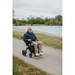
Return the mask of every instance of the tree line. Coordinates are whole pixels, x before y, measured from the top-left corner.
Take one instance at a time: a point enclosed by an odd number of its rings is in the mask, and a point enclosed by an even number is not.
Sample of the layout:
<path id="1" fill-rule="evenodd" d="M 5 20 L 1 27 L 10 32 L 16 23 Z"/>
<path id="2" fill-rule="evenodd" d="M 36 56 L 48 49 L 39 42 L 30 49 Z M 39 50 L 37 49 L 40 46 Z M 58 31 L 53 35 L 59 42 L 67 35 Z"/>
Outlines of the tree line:
<path id="1" fill-rule="evenodd" d="M 13 25 L 18 26 L 19 25 L 20 26 L 29 24 L 30 25 L 37 25 L 35 24 L 39 25 L 43 24 L 41 25 L 62 25 L 62 16 L 61 15 L 57 15 L 57 16 L 54 17 L 56 18 L 51 18 L 45 17 L 45 19 L 44 19 L 40 17 L 35 17 L 37 18 L 32 17 L 28 17 L 27 20 L 26 19 L 25 21 L 23 17 L 21 20 L 13 18 Z"/>

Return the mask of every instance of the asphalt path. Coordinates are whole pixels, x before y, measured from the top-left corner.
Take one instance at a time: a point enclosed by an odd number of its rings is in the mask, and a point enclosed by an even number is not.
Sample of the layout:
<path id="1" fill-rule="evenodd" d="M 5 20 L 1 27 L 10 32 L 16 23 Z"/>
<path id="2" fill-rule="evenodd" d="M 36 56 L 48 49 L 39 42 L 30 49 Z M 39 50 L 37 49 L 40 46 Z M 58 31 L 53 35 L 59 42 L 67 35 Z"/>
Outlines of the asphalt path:
<path id="1" fill-rule="evenodd" d="M 44 46 L 43 44 L 43 49 L 44 55 L 42 56 L 36 57 L 35 58 L 33 54 L 32 58 L 29 57 L 29 53 L 30 53 L 28 49 L 27 54 L 28 55 L 24 56 L 22 54 L 22 50 L 25 50 L 27 46 L 25 45 L 24 41 L 13 38 L 13 55 L 18 57 L 19 58 L 32 65 L 44 71 L 45 71 L 50 74 L 55 75 L 62 75 L 62 50 L 58 49 L 53 49 L 55 48 Z"/>

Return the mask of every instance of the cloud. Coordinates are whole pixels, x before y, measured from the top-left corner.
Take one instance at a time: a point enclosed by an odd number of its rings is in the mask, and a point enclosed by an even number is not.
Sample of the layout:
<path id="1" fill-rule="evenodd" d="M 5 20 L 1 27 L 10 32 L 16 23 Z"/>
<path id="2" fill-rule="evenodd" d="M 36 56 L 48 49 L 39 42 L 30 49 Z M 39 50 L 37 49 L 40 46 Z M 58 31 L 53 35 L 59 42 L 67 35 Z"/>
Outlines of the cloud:
<path id="1" fill-rule="evenodd" d="M 19 18 L 20 19 L 25 18 L 25 19 L 31 15 L 32 15 L 36 17 L 37 16 L 38 17 L 43 16 L 44 18 L 47 17 L 55 17 L 55 16 L 60 14 L 61 16 L 62 14 L 62 0 L 13 0 L 13 7 L 15 11 L 15 18 Z"/>

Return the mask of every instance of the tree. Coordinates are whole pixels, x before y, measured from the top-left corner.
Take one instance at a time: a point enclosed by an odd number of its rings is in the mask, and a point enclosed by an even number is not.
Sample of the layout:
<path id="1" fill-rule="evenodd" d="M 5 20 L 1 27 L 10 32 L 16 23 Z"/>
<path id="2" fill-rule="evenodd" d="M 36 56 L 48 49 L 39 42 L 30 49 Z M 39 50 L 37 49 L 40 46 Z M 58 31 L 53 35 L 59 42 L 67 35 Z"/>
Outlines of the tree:
<path id="1" fill-rule="evenodd" d="M 20 21 L 18 18 L 16 19 L 13 18 L 13 24 L 18 25 L 22 25 L 29 24 L 33 25 L 34 24 L 39 24 L 52 25 L 62 25 L 62 16 L 60 15 L 58 15 L 54 18 L 50 18 L 46 17 L 45 19 L 40 17 L 36 17 L 36 18 L 31 16 L 26 18 L 28 19 L 26 20 L 25 21 L 23 17 Z"/>
<path id="2" fill-rule="evenodd" d="M 45 25 L 48 25 L 48 22 L 45 22 Z"/>
<path id="3" fill-rule="evenodd" d="M 51 19 L 50 22 L 51 25 L 53 25 L 53 19 Z"/>
<path id="4" fill-rule="evenodd" d="M 19 22 L 17 20 L 16 23 L 17 27 L 19 24 Z"/>
<path id="5" fill-rule="evenodd" d="M 19 25 L 22 25 L 21 21 L 20 23 L 19 21 Z"/>
<path id="6" fill-rule="evenodd" d="M 54 18 L 58 19 L 58 21 L 61 21 L 62 16 L 60 15 L 58 15 Z"/>
<path id="7" fill-rule="evenodd" d="M 56 25 L 58 25 L 58 18 L 56 21 Z"/>
<path id="8" fill-rule="evenodd" d="M 61 25 L 61 21 L 59 21 L 59 25 Z"/>
<path id="9" fill-rule="evenodd" d="M 16 22 L 16 19 L 13 18 L 13 24 L 17 23 Z"/>
<path id="10" fill-rule="evenodd" d="M 45 24 L 45 19 L 42 19 L 42 24 Z"/>
<path id="11" fill-rule="evenodd" d="M 49 20 L 46 16 L 45 21 L 47 22 Z"/>

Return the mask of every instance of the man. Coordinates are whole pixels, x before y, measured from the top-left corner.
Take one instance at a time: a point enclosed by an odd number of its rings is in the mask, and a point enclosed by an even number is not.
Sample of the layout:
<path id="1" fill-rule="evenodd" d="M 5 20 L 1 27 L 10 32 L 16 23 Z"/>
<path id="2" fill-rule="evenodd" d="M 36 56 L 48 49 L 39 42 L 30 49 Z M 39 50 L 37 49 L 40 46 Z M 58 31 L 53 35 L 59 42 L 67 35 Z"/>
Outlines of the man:
<path id="1" fill-rule="evenodd" d="M 27 31 L 24 35 L 24 41 L 32 41 L 31 45 L 34 46 L 35 50 L 35 54 L 36 56 L 41 55 L 43 54 L 42 50 L 42 46 L 43 44 L 40 40 L 39 42 L 35 35 L 32 31 L 31 27 L 28 27 Z M 39 45 L 39 54 L 37 50 L 37 49 L 37 45 Z"/>

